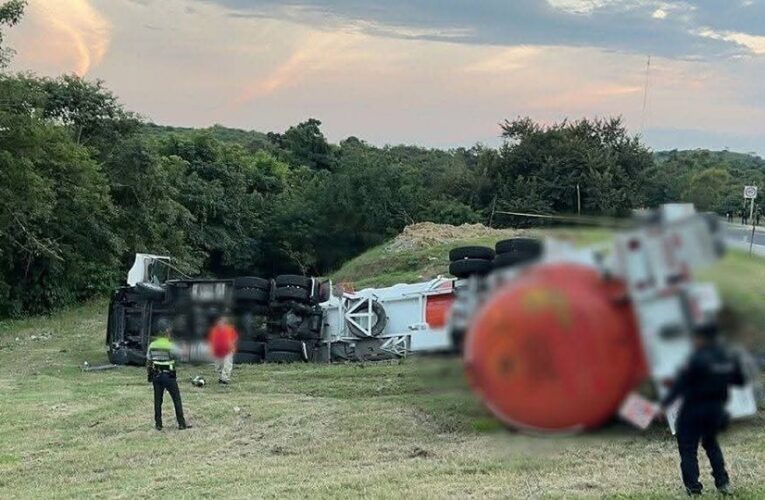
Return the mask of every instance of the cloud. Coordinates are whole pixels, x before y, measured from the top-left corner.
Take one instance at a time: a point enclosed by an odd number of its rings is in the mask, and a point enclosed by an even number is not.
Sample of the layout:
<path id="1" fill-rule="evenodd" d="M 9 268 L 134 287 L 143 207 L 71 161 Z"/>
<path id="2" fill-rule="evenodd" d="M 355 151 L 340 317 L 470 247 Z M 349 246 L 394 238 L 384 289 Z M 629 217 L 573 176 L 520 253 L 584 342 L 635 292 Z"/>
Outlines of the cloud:
<path id="1" fill-rule="evenodd" d="M 532 61 L 534 57 L 542 53 L 544 49 L 538 46 L 519 46 L 513 47 L 503 48 L 501 52 L 472 63 L 466 66 L 463 70 L 469 73 L 500 73 L 522 69 Z"/>
<path id="2" fill-rule="evenodd" d="M 765 55 L 765 36 L 757 35 L 753 35 L 745 33 L 727 32 L 719 32 L 709 29 L 704 29 L 699 32 L 699 35 L 718 40 L 723 40 L 735 43 L 740 46 L 745 48 L 754 55 Z"/>
<path id="3" fill-rule="evenodd" d="M 388 0 L 384 2 L 369 0 L 196 0 L 229 8 L 232 15 L 270 17 L 333 29 L 340 25 L 361 27 L 369 34 L 473 44 L 505 45 L 565 45 L 680 58 L 705 58 L 736 55 L 749 52 L 749 47 L 725 38 L 712 38 L 698 34 L 702 27 L 751 35 L 765 31 L 765 2 L 761 0 L 702 0 L 693 2 L 676 0 L 486 0 L 479 1 L 455 0 Z"/>
<path id="4" fill-rule="evenodd" d="M 86 0 L 31 0 L 20 28 L 19 40 L 15 44 L 20 55 L 34 66 L 53 67 L 57 70 L 70 71 L 83 76 L 102 60 L 108 50 L 111 39 L 112 26 L 108 20 Z"/>
<path id="5" fill-rule="evenodd" d="M 233 104 L 240 104 L 278 91 L 301 82 L 303 78 L 322 67 L 331 67 L 337 65 L 336 58 L 331 55 L 342 54 L 343 50 L 349 44 L 349 35 L 342 33 L 333 33 L 313 32 L 300 42 L 299 47 L 283 62 L 265 76 L 259 79 L 254 83 L 243 88 Z"/>

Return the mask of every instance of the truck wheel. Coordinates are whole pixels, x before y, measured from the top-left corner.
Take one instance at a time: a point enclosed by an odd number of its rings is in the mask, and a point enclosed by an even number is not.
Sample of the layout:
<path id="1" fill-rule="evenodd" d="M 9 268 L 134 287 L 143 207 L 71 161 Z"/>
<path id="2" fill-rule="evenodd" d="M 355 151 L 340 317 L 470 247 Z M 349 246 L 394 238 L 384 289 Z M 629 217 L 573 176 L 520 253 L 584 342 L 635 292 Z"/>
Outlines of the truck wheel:
<path id="1" fill-rule="evenodd" d="M 237 345 L 237 353 L 246 353 L 262 355 L 264 352 L 264 348 L 265 344 L 262 342 L 253 341 L 249 340 L 240 340 Z"/>
<path id="2" fill-rule="evenodd" d="M 486 275 L 492 268 L 492 262 L 488 260 L 470 258 L 452 262 L 449 267 L 449 273 L 458 278 L 466 278 L 473 275 Z"/>
<path id="3" fill-rule="evenodd" d="M 302 353 L 291 352 L 281 351 L 268 351 L 265 358 L 266 362 L 279 363 L 287 363 L 298 362 L 303 361 L 303 357 Z"/>
<path id="4" fill-rule="evenodd" d="M 263 362 L 263 357 L 259 354 L 240 352 L 234 353 L 234 364 L 255 364 Z"/>
<path id="5" fill-rule="evenodd" d="M 127 354 L 124 349 L 115 349 L 109 348 L 107 352 L 108 359 L 111 364 L 120 365 L 128 365 Z"/>
<path id="6" fill-rule="evenodd" d="M 267 345 L 269 352 L 275 351 L 279 351 L 301 353 L 303 352 L 303 344 L 301 341 L 290 339 L 277 338 L 268 340 Z"/>
<path id="7" fill-rule="evenodd" d="M 258 288 L 240 288 L 234 290 L 234 296 L 235 300 L 239 301 L 244 300 L 252 301 L 258 303 L 264 304 L 268 302 L 269 298 L 269 292 L 265 290 Z"/>
<path id="8" fill-rule="evenodd" d="M 493 267 L 496 269 L 509 268 L 521 264 L 534 261 L 538 258 L 538 254 L 526 252 L 513 252 L 509 253 L 503 253 L 496 256 L 493 262 Z"/>
<path id="9" fill-rule="evenodd" d="M 108 359 L 112 364 L 123 365 L 132 365 L 141 366 L 146 364 L 146 355 L 135 349 L 123 346 L 113 349 L 109 349 L 107 353 Z"/>
<path id="10" fill-rule="evenodd" d="M 495 251 L 489 247 L 477 246 L 466 246 L 454 248 L 449 252 L 449 261 L 456 261 L 466 259 L 475 259 L 492 260 L 495 255 Z"/>
<path id="11" fill-rule="evenodd" d="M 249 314 L 257 316 L 266 316 L 269 312 L 269 307 L 265 303 L 253 301 L 243 300 L 239 300 L 235 307 L 235 310 L 237 313 L 242 315 Z"/>
<path id="12" fill-rule="evenodd" d="M 535 256 L 541 255 L 542 251 L 542 243 L 539 239 L 531 238 L 510 238 L 512 239 L 501 240 L 495 244 L 496 255 L 511 253 L 518 253 L 531 254 Z"/>
<path id="13" fill-rule="evenodd" d="M 275 278 L 275 287 L 295 287 L 304 288 L 310 290 L 312 286 L 312 279 L 301 275 L 280 275 Z"/>
<path id="14" fill-rule="evenodd" d="M 246 288 L 255 288 L 263 290 L 269 290 L 271 285 L 270 281 L 262 278 L 256 277 L 236 277 L 234 281 L 233 285 L 235 289 Z"/>
<path id="15" fill-rule="evenodd" d="M 293 300 L 299 302 L 307 302 L 310 297 L 310 291 L 304 288 L 290 287 L 283 287 L 281 288 L 277 288 L 275 292 L 275 296 L 277 300 L 282 301 Z"/>

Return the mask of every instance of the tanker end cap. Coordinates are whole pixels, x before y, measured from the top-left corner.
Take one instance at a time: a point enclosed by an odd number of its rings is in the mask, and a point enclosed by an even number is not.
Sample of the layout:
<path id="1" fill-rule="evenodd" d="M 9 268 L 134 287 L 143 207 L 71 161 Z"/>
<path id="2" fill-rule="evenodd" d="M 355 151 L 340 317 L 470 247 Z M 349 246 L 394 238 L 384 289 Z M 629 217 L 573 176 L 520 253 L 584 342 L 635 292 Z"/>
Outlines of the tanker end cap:
<path id="1" fill-rule="evenodd" d="M 570 433 L 599 427 L 613 418 L 625 398 L 645 376 L 645 367 L 637 325 L 631 306 L 614 298 L 626 294 L 626 285 L 615 278 L 607 282 L 596 268 L 572 263 L 537 265 L 496 291 L 479 310 L 470 325 L 465 341 L 466 372 L 472 389 L 495 416 L 510 427 L 537 432 L 554 433 Z"/>

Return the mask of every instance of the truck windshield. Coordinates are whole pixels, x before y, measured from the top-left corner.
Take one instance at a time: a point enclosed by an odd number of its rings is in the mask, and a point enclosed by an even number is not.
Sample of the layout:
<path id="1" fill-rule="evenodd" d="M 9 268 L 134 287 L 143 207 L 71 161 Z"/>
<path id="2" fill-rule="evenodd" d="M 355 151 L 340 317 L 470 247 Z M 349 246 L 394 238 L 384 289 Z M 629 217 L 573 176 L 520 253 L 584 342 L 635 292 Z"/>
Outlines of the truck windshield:
<path id="1" fill-rule="evenodd" d="M 158 285 L 163 283 L 170 278 L 170 268 L 165 261 L 157 259 L 148 263 L 146 276 L 150 282 Z"/>

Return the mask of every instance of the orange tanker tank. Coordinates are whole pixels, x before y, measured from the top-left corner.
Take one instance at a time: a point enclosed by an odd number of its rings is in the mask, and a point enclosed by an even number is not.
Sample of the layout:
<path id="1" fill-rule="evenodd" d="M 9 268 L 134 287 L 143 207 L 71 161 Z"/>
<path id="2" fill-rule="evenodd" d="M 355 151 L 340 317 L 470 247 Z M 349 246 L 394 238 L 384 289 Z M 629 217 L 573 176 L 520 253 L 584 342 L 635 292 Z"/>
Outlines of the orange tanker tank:
<path id="1" fill-rule="evenodd" d="M 636 322 L 621 281 L 602 278 L 597 270 L 577 264 L 536 265 L 493 294 L 476 314 L 466 340 L 465 352 L 466 372 L 472 386 L 490 410 L 507 425 L 521 429 L 549 432 L 568 432 L 598 427 L 613 417 L 627 394 L 644 378 L 646 370 Z"/>

